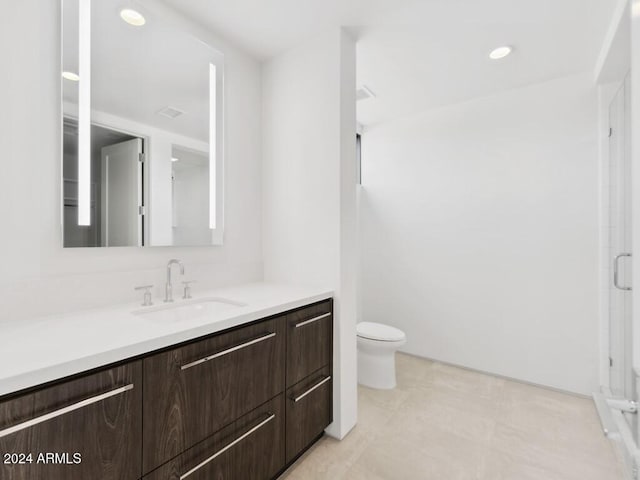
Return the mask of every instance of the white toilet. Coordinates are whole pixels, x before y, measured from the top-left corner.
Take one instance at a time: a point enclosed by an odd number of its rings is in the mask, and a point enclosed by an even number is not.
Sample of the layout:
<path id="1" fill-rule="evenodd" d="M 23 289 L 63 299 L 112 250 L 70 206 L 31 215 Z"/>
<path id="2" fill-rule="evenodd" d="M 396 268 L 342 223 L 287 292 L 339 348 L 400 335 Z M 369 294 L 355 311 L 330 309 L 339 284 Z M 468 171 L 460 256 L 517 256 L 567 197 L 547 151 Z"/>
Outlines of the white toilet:
<path id="1" fill-rule="evenodd" d="M 357 326 L 358 383 L 368 387 L 380 389 L 392 389 L 396 387 L 395 357 L 396 350 L 406 343 L 406 336 L 404 332 L 396 328 L 382 324 L 370 322 L 359 322 Z"/>

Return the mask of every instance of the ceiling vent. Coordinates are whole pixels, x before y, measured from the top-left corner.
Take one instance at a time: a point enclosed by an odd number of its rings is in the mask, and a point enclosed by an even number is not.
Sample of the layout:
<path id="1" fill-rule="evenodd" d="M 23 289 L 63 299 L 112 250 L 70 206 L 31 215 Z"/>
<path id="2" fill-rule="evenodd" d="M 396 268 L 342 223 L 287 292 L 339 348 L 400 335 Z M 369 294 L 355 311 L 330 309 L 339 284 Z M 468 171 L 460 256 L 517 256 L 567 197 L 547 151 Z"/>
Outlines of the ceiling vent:
<path id="1" fill-rule="evenodd" d="M 366 85 L 362 85 L 361 87 L 357 89 L 356 94 L 356 100 L 358 101 L 376 97 L 375 93 L 368 87 Z"/>
<path id="2" fill-rule="evenodd" d="M 171 119 L 174 119 L 184 114 L 185 112 L 178 109 L 170 106 L 166 106 L 157 112 L 157 114 Z"/>

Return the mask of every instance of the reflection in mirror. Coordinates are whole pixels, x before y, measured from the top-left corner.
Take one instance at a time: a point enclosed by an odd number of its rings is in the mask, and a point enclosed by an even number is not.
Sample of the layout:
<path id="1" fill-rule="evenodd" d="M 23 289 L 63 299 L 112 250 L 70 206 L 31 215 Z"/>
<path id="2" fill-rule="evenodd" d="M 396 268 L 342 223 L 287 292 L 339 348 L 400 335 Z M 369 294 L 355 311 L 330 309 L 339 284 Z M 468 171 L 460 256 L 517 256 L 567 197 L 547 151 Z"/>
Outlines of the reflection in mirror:
<path id="1" fill-rule="evenodd" d="M 64 175 L 64 230 L 65 246 L 73 247 L 120 246 L 142 246 L 144 238 L 142 217 L 137 210 L 142 201 L 143 169 L 139 160 L 144 148 L 144 139 L 96 125 L 91 125 L 91 142 L 90 221 L 89 225 L 78 225 L 78 151 L 77 147 L 78 129 L 76 120 L 68 119 L 63 124 L 64 144 L 63 169 Z"/>
<path id="2" fill-rule="evenodd" d="M 172 178 L 173 244 L 182 246 L 206 244 L 210 235 L 209 222 L 209 204 L 201 201 L 204 198 L 209 198 L 209 163 L 207 153 L 195 151 L 175 144 L 172 149 Z"/>
<path id="3" fill-rule="evenodd" d="M 222 177 L 222 55 L 186 32 L 175 29 L 154 12 L 136 8 L 140 17 L 122 16 L 122 2 L 115 0 L 63 0 L 62 38 L 63 116 L 63 235 L 65 247 L 208 245 L 222 243 L 223 190 Z"/>

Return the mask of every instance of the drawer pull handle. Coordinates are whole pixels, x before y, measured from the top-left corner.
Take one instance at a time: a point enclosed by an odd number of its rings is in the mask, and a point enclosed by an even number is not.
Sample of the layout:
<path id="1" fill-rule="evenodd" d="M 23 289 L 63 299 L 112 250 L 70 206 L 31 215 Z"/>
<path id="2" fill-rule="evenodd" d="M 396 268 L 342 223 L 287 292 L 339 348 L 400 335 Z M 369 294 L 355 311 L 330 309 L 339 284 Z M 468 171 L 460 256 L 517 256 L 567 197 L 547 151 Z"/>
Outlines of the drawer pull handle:
<path id="1" fill-rule="evenodd" d="M 306 391 L 300 395 L 291 399 L 295 402 L 299 401 L 312 392 L 330 380 L 331 380 L 331 376 L 327 376 Z"/>
<path id="2" fill-rule="evenodd" d="M 231 448 L 243 440 L 268 423 L 275 418 L 275 414 L 269 414 L 270 416 L 248 431 L 233 441 L 228 444 L 224 447 L 179 477 L 180 480 L 184 480 L 192 474 Z"/>
<path id="3" fill-rule="evenodd" d="M 312 318 L 302 322 L 295 324 L 295 328 L 297 328 L 310 324 L 327 317 L 331 315 L 331 313 L 330 312 Z"/>
<path id="4" fill-rule="evenodd" d="M 271 338 L 276 336 L 276 332 L 272 332 L 244 343 L 227 349 L 200 359 L 180 366 L 181 370 L 185 370 L 195 366 L 225 355 Z"/>
<path id="5" fill-rule="evenodd" d="M 106 399 L 123 393 L 134 388 L 134 384 L 129 384 L 124 386 L 96 396 L 80 401 L 63 408 L 51 412 L 32 419 L 8 428 L 0 430 L 0 438 L 47 421 Z"/>

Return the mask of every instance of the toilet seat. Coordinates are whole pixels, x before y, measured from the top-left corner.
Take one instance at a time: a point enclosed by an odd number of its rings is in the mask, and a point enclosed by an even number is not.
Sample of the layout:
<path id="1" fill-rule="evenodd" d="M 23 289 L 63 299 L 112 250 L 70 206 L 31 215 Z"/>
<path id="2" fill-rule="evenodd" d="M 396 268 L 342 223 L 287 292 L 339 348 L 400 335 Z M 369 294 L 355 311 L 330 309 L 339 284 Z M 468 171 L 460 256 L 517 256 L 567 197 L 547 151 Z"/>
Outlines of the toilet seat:
<path id="1" fill-rule="evenodd" d="M 357 324 L 357 336 L 363 338 L 376 341 L 387 342 L 395 342 L 404 341 L 406 338 L 404 332 L 396 328 L 387 325 L 371 322 L 361 322 Z"/>

